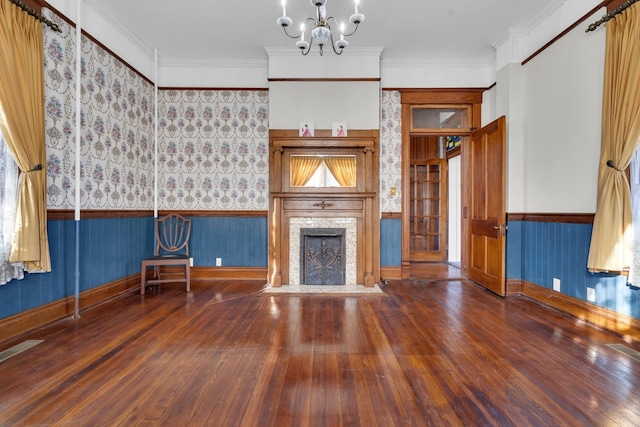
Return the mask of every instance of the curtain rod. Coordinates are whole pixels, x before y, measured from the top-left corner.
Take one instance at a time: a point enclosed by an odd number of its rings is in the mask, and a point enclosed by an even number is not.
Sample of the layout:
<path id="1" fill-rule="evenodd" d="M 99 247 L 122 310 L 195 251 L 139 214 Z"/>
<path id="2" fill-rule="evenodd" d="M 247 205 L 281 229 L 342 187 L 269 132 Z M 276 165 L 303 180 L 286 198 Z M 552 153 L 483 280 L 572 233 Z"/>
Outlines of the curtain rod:
<path id="1" fill-rule="evenodd" d="M 640 0 L 628 0 L 622 3 L 617 7 L 613 10 L 605 15 L 599 20 L 589 25 L 585 32 L 595 31 L 597 27 L 613 18 L 620 13 L 621 13 L 633 4 Z"/>
<path id="2" fill-rule="evenodd" d="M 58 25 L 45 17 L 40 13 L 30 6 L 26 4 L 20 0 L 8 0 L 12 3 L 19 7 L 24 11 L 42 23 L 46 24 L 52 29 L 57 32 L 63 32 Z"/>

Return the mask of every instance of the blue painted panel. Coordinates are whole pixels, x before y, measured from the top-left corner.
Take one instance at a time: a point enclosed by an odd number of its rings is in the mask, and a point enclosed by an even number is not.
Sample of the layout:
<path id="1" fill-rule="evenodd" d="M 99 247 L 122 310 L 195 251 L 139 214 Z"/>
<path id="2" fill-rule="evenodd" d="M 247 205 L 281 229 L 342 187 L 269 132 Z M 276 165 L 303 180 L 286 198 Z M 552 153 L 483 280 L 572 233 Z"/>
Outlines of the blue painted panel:
<path id="1" fill-rule="evenodd" d="M 382 219 L 380 222 L 380 262 L 381 266 L 401 266 L 401 246 L 402 242 L 401 227 L 402 223 L 400 219 Z"/>
<path id="2" fill-rule="evenodd" d="M 522 236 L 523 230 L 523 225 L 522 221 L 508 221 L 508 228 L 506 246 L 506 275 L 508 279 L 518 279 L 522 277 L 522 254 L 523 250 L 522 246 L 523 242 Z"/>
<path id="3" fill-rule="evenodd" d="M 80 242 L 80 291 L 88 290 L 104 284 L 139 272 L 142 258 L 153 253 L 153 218 L 115 218 L 111 219 L 83 220 L 79 222 Z M 76 222 L 72 220 L 47 221 L 52 271 L 49 273 L 36 273 L 26 274 L 25 280 L 12 282 L 0 287 L 0 318 L 7 317 L 63 298 L 74 294 L 76 273 Z"/>
<path id="4" fill-rule="evenodd" d="M 193 217 L 192 234 L 190 244 L 191 252 L 194 259 L 194 266 L 215 266 L 216 258 L 222 258 L 222 265 L 237 267 L 266 267 L 268 260 L 268 230 L 266 217 Z"/>
<path id="5" fill-rule="evenodd" d="M 97 286 L 123 278 L 139 272 L 142 259 L 153 254 L 154 242 L 153 218 L 147 217 L 140 218 L 98 219 L 83 220 L 80 223 L 80 244 L 81 252 L 80 275 L 81 291 L 91 289 Z M 75 241 L 71 246 L 75 251 Z M 70 253 L 71 258 L 76 254 Z M 72 267 L 75 270 L 75 262 Z"/>
<path id="6" fill-rule="evenodd" d="M 552 290 L 554 278 L 560 279 L 562 293 L 586 302 L 587 286 L 596 289 L 596 305 L 636 318 L 640 318 L 640 290 L 627 285 L 625 276 L 601 273 L 593 274 L 588 271 L 587 263 L 592 226 L 587 224 L 551 223 L 526 221 L 519 223 L 515 221 L 509 223 L 509 236 L 507 240 L 507 270 L 509 278 L 518 278 Z M 519 254 L 517 250 L 519 243 L 522 249 Z M 510 234 L 520 228 L 517 233 Z"/>

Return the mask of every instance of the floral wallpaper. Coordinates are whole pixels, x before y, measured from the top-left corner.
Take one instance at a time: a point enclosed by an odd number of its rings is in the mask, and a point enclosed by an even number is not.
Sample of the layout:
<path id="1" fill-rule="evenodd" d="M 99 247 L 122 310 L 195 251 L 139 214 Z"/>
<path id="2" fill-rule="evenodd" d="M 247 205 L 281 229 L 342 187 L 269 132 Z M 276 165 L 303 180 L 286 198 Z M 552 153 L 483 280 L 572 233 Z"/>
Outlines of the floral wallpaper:
<path id="1" fill-rule="evenodd" d="M 159 96 L 159 209 L 232 210 L 268 210 L 269 171 L 268 134 L 268 91 L 260 90 L 162 90 Z"/>
<path id="2" fill-rule="evenodd" d="M 159 90 L 158 109 L 158 209 L 197 210 L 268 210 L 268 90 L 176 90 Z M 82 37 L 81 94 L 81 210 L 100 209 L 153 210 L 154 168 L 154 86 L 87 37 Z M 53 209 L 74 209 L 75 201 L 75 29 L 55 14 L 45 11 L 50 19 L 58 24 L 64 32 L 58 34 L 45 26 L 45 91 L 48 191 L 48 208 Z M 381 212 L 401 212 L 401 156 L 400 95 L 398 91 L 382 91 L 380 176 Z M 391 195 L 391 187 L 397 187 L 396 197 Z"/>
<path id="3" fill-rule="evenodd" d="M 141 77 L 90 39 L 82 37 L 81 85 L 81 121 L 82 125 L 80 155 L 81 209 L 152 209 L 153 197 L 153 85 Z M 47 185 L 48 209 L 73 209 L 75 193 L 75 126 L 76 100 L 75 29 L 53 13 L 48 17 L 60 26 L 63 32 L 57 33 L 45 27 L 45 98 L 48 181 Z"/>
<path id="4" fill-rule="evenodd" d="M 401 212 L 402 205 L 401 200 L 402 189 L 401 184 L 402 169 L 401 162 L 402 143 L 401 130 L 401 100 L 399 91 L 382 91 L 380 131 L 380 144 L 381 148 L 380 159 L 380 208 L 381 212 Z M 391 195 L 391 188 L 396 187 L 396 196 Z"/>

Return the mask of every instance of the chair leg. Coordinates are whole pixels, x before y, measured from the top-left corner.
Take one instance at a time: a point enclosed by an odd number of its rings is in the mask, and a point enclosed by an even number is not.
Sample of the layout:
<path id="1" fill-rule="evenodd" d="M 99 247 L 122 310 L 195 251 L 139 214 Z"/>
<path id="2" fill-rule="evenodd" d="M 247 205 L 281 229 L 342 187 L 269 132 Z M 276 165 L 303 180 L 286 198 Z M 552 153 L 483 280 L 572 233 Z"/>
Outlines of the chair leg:
<path id="1" fill-rule="evenodd" d="M 147 271 L 146 265 L 143 265 L 141 271 L 141 294 L 144 295 L 145 293 L 146 272 L 146 269 Z"/>
<path id="2" fill-rule="evenodd" d="M 190 266 L 188 263 L 185 268 L 186 284 L 186 291 L 189 292 L 190 292 Z"/>

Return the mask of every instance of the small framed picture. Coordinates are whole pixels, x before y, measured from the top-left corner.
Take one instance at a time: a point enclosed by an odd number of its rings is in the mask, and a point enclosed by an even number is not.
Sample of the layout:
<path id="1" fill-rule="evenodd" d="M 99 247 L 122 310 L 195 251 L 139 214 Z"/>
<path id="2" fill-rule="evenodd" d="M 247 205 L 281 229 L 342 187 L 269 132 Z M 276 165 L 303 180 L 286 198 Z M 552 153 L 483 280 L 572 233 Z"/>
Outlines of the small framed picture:
<path id="1" fill-rule="evenodd" d="M 333 122 L 332 125 L 332 136 L 335 137 L 346 137 L 347 135 L 347 126 L 346 122 Z"/>
<path id="2" fill-rule="evenodd" d="M 299 132 L 299 136 L 304 137 L 313 137 L 314 135 L 314 123 L 312 122 L 300 122 Z"/>

